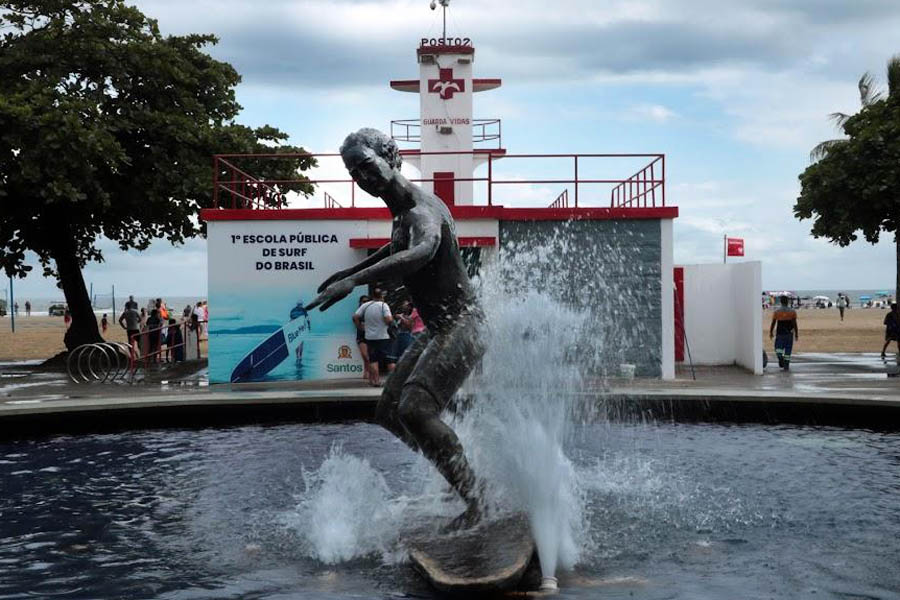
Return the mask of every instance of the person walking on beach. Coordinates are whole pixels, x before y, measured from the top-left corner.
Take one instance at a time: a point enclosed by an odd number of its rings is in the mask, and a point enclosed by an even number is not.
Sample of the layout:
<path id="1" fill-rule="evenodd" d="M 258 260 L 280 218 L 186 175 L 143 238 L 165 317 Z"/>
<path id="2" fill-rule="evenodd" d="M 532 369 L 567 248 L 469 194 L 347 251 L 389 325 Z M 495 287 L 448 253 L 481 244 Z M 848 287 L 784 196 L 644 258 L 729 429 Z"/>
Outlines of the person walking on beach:
<path id="1" fill-rule="evenodd" d="M 107 315 L 108 314 L 104 313 L 101 320 L 101 325 L 102 333 L 105 335 L 108 329 L 108 320 Z"/>
<path id="2" fill-rule="evenodd" d="M 26 300 L 25 305 L 26 318 L 31 316 L 31 304 L 29 300 Z"/>
<path id="3" fill-rule="evenodd" d="M 887 347 L 892 341 L 898 343 L 898 351 L 900 351 L 900 314 L 897 303 L 891 303 L 891 309 L 886 315 L 883 321 L 885 328 L 885 342 L 881 354 L 881 358 L 885 360 Z"/>
<path id="4" fill-rule="evenodd" d="M 364 326 L 365 340 L 369 361 L 367 365 L 369 376 L 369 385 L 376 386 L 381 386 L 380 367 L 384 367 L 389 373 L 394 370 L 395 362 L 392 357 L 392 345 L 388 329 L 393 320 L 390 308 L 384 300 L 384 290 L 376 288 L 373 293 L 374 299 L 359 307 L 353 317 L 357 327 Z"/>
<path id="5" fill-rule="evenodd" d="M 134 346 L 138 341 L 140 336 L 141 320 L 141 316 L 137 309 L 137 302 L 127 302 L 126 307 L 118 321 L 121 327 L 126 330 L 127 338 L 129 345 Z"/>
<path id="6" fill-rule="evenodd" d="M 849 303 L 849 299 L 841 293 L 838 297 L 837 304 L 840 316 L 840 320 L 844 322 L 844 315 L 845 309 Z"/>
<path id="7" fill-rule="evenodd" d="M 787 296 L 781 296 L 780 301 L 781 306 L 774 311 L 770 327 L 770 338 L 775 338 L 774 346 L 779 365 L 785 371 L 789 370 L 793 343 L 795 339 L 799 340 L 799 330 L 797 324 L 797 315 L 795 310 L 789 306 L 789 300 Z"/>

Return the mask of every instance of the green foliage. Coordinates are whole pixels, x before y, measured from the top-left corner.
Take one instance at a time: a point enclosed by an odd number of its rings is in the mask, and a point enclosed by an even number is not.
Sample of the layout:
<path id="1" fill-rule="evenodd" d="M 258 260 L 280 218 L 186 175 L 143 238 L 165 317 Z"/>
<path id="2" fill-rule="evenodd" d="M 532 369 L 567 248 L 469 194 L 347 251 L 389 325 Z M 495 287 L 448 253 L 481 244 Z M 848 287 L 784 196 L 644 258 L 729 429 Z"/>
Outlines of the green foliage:
<path id="1" fill-rule="evenodd" d="M 165 238 L 176 244 L 205 231 L 197 219 L 198 210 L 212 204 L 212 157 L 213 153 L 304 152 L 301 148 L 284 145 L 287 136 L 273 127 L 248 128 L 233 122 L 240 109 L 233 92 L 241 77 L 229 64 L 212 59 L 203 49 L 218 40 L 210 35 L 161 36 L 156 22 L 121 0 L 0 0 L 0 244 L 0 266 L 10 275 L 24 275 L 30 267 L 23 264 L 26 249 L 38 254 L 47 273 L 52 272 L 50 261 L 61 253 L 74 253 L 79 265 L 103 258 L 94 243 L 101 235 L 117 242 L 122 249 L 145 249 L 154 239 Z M 313 158 L 301 158 L 268 162 L 258 175 L 273 179 L 298 179 L 298 171 L 315 165 Z M 284 189 L 310 195 L 313 186 L 303 183 Z"/>
<path id="2" fill-rule="evenodd" d="M 844 247 L 857 239 L 859 232 L 871 243 L 876 244 L 882 231 L 897 233 L 900 220 L 900 92 L 894 84 L 899 83 L 900 58 L 894 57 L 888 65 L 889 95 L 878 95 L 871 91 L 871 77 L 863 95 L 862 79 L 860 84 L 863 108 L 856 114 L 842 120 L 841 125 L 847 139 L 830 141 L 821 159 L 811 165 L 800 175 L 801 193 L 794 207 L 794 215 L 800 219 L 813 219 L 812 234 L 815 238 L 824 237 Z"/>

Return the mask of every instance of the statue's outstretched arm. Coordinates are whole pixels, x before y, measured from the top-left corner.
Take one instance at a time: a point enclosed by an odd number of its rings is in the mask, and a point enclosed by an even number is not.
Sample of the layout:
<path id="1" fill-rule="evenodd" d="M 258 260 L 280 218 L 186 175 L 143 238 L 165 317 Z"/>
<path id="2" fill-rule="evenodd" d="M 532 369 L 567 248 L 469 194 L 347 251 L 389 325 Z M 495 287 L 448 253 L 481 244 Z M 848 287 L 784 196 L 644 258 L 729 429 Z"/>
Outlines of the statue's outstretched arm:
<path id="1" fill-rule="evenodd" d="M 390 241 L 364 260 L 353 266 L 336 272 L 329 277 L 318 287 L 317 292 L 320 293 L 331 284 L 335 282 L 346 278 L 376 263 L 391 254 L 391 247 L 394 241 Z"/>
<path id="2" fill-rule="evenodd" d="M 421 269 L 432 259 L 440 244 L 440 228 L 438 224 L 429 222 L 414 225 L 410 232 L 410 241 L 409 248 L 392 254 L 370 266 L 355 273 L 348 277 L 355 285 L 360 285 L 387 279 L 395 279 L 404 277 Z"/>
<path id="3" fill-rule="evenodd" d="M 413 226 L 409 248 L 393 254 L 353 274 L 332 283 L 304 308 L 309 310 L 317 306 L 323 311 L 351 293 L 356 286 L 382 280 L 401 277 L 415 272 L 425 266 L 434 255 L 440 244 L 440 226 L 436 222 Z"/>

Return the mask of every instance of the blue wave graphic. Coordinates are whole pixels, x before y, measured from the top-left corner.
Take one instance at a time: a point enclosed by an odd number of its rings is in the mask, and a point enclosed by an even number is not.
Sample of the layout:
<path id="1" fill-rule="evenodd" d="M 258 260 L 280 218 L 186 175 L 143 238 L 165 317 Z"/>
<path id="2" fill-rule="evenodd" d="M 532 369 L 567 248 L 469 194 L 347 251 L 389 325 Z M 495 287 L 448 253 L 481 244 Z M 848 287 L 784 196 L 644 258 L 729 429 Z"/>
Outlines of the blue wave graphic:
<path id="1" fill-rule="evenodd" d="M 269 334 L 273 333 L 281 328 L 281 325 L 267 325 L 257 325 L 233 329 L 220 329 L 210 330 L 210 334 L 216 335 L 225 334 Z"/>

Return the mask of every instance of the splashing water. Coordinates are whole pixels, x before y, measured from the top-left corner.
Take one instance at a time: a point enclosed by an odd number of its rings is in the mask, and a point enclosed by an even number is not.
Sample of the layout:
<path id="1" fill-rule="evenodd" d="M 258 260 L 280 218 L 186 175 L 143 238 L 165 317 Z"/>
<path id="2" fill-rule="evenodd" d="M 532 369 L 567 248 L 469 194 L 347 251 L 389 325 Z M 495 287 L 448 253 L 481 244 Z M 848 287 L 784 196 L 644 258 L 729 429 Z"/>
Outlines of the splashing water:
<path id="1" fill-rule="evenodd" d="M 340 446 L 334 446 L 320 467 L 312 472 L 303 472 L 307 489 L 300 500 L 297 529 L 305 536 L 310 555 L 328 565 L 374 554 L 387 556 L 391 553 L 390 544 L 395 538 L 397 516 L 403 512 L 403 502 L 392 501 L 389 488 L 383 476 L 372 467 L 368 460 L 345 454 Z"/>
<path id="2" fill-rule="evenodd" d="M 502 259 L 486 265 L 476 282 L 487 317 L 487 330 L 480 332 L 488 347 L 479 373 L 471 377 L 461 393 L 471 399 L 468 410 L 460 415 L 444 415 L 458 433 L 474 471 L 486 482 L 486 501 L 491 512 L 523 511 L 528 515 L 544 576 L 554 576 L 558 568 L 571 569 L 591 544 L 586 509 L 586 485 L 564 450 L 574 431 L 575 415 L 584 412 L 584 374 L 602 374 L 607 366 L 622 358 L 621 323 L 615 336 L 590 307 L 578 301 L 578 268 L 558 269 L 557 260 L 568 255 L 570 233 L 566 224 L 538 243 L 505 246 Z M 397 532 L 410 512 L 433 515 L 459 512 L 461 505 L 422 502 L 423 498 L 436 498 L 444 484 L 435 470 L 422 459 L 416 466 L 422 496 L 416 499 L 393 498 L 383 477 L 366 462 L 334 448 L 319 470 L 305 476 L 309 485 L 299 507 L 310 554 L 328 564 L 377 553 L 389 561 L 403 551 L 397 547 Z M 610 276 L 610 285 L 601 290 L 592 288 L 585 292 L 613 313 L 634 300 L 626 293 L 619 293 L 614 283 L 624 278 Z M 583 266 L 592 269 L 591 281 L 597 281 L 597 269 L 606 268 L 593 263 Z M 606 265 L 620 265 L 619 257 L 607 257 Z M 596 252 L 609 254 L 610 248 L 597 246 Z"/>
<path id="3" fill-rule="evenodd" d="M 490 335 L 482 372 L 473 383 L 475 388 L 473 408 L 459 419 L 456 427 L 476 472 L 488 482 L 488 501 L 496 508 L 524 511 L 528 514 L 544 575 L 553 575 L 558 567 L 571 568 L 577 560 L 587 527 L 583 516 L 581 495 L 574 467 L 563 451 L 571 416 L 572 387 L 580 382 L 578 370 L 562 359 L 571 348 L 563 331 L 578 332 L 582 316 L 558 306 L 549 306 L 547 298 L 530 292 L 517 301 L 488 304 Z M 548 323 L 548 312 L 553 314 L 553 326 Z"/>
<path id="4" fill-rule="evenodd" d="M 583 241 L 577 254 L 604 258 L 577 263 L 570 248 L 574 224 L 567 222 L 541 238 L 504 246 L 499 260 L 489 264 L 477 281 L 487 316 L 487 349 L 480 374 L 469 380 L 465 392 L 472 397 L 472 409 L 458 419 L 455 425 L 477 474 L 488 482 L 488 501 L 500 508 L 527 512 L 544 576 L 554 576 L 558 568 L 571 569 L 591 544 L 584 485 L 565 449 L 573 434 L 577 415 L 589 414 L 592 402 L 583 392 L 587 375 L 602 375 L 628 351 L 626 329 L 636 327 L 608 317 L 635 301 L 629 290 L 640 289 L 621 272 L 624 261 L 609 244 L 594 240 L 588 254 Z M 597 280 L 609 282 L 597 289 Z M 560 260 L 568 261 L 566 268 L 560 268 Z"/>

